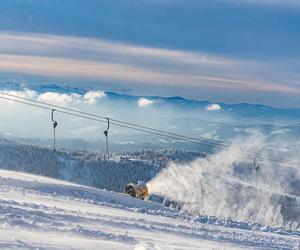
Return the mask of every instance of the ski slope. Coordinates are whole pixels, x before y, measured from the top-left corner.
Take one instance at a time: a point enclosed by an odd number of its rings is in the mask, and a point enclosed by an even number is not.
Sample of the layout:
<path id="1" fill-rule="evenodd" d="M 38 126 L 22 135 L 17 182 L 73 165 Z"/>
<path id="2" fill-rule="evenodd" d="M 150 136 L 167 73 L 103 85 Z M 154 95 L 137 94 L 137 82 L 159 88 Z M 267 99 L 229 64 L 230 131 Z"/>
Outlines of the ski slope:
<path id="1" fill-rule="evenodd" d="M 219 223 L 215 221 L 205 221 L 178 211 L 170 209 L 154 203 L 139 200 L 120 194 L 78 185 L 58 180 L 16 172 L 0 170 L 0 249 L 100 249 L 163 250 L 174 249 L 178 250 L 209 249 L 240 249 L 244 248 L 253 249 L 257 248 L 264 249 L 300 249 L 300 232 L 293 232 L 269 228 L 257 225 L 253 227 L 245 227 L 245 223 Z"/>

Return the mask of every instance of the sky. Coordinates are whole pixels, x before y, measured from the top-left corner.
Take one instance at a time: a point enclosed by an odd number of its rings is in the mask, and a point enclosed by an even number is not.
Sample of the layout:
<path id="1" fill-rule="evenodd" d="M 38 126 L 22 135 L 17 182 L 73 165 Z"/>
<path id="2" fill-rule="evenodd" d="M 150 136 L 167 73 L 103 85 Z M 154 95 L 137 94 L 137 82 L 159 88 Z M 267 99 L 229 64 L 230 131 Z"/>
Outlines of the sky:
<path id="1" fill-rule="evenodd" d="M 181 96 L 198 100 L 207 100 L 216 102 L 235 103 L 243 102 L 264 104 L 285 108 L 300 108 L 300 3 L 296 0 L 281 1 L 277 0 L 191 0 L 187 1 L 179 0 L 104 0 L 100 1 L 90 0 L 41 1 L 37 0 L 0 0 L 0 82 L 15 82 L 45 84 L 54 82 L 58 84 L 84 86 L 98 90 L 124 92 L 135 95 Z"/>

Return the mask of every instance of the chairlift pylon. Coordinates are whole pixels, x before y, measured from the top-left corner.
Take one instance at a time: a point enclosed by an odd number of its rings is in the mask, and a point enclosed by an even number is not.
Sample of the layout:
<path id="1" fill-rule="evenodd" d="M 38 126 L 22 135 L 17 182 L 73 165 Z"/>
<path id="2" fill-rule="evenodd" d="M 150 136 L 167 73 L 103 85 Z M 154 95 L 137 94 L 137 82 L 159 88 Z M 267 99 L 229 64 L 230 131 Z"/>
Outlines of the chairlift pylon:
<path id="1" fill-rule="evenodd" d="M 110 122 L 109 118 L 106 118 L 107 122 L 107 128 L 104 132 L 104 134 L 106 138 L 106 159 L 109 159 L 109 155 L 108 140 L 108 134 L 110 126 Z"/>
<path id="2" fill-rule="evenodd" d="M 53 125 L 53 151 L 56 151 L 56 128 L 58 124 L 56 120 L 54 120 L 54 115 L 55 109 L 52 109 L 51 118 Z"/>

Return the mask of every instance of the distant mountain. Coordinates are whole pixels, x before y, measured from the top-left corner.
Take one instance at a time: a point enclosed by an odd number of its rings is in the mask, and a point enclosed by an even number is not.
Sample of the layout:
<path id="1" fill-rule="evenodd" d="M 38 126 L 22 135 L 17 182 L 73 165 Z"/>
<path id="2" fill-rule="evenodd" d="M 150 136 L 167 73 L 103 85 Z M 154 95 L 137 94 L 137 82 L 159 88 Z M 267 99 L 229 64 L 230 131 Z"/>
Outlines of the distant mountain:
<path id="1" fill-rule="evenodd" d="M 126 102 L 135 104 L 140 98 L 144 98 L 153 102 L 153 106 L 158 108 L 163 107 L 172 107 L 178 109 L 178 111 L 200 111 L 204 113 L 215 121 L 222 121 L 221 117 L 224 115 L 230 116 L 235 124 L 239 124 L 244 123 L 250 125 L 268 124 L 279 125 L 292 125 L 300 123 L 300 109 L 282 109 L 264 105 L 243 103 L 233 104 L 218 103 L 207 101 L 200 101 L 188 99 L 181 97 L 142 96 L 136 96 L 108 91 L 105 93 L 108 101 Z M 0 89 L 4 90 L 16 90 L 21 91 L 25 88 L 33 90 L 40 94 L 50 92 L 69 94 L 75 93 L 80 95 L 84 95 L 89 91 L 95 91 L 96 89 L 81 87 L 75 87 L 66 85 L 48 84 L 33 85 L 27 84 L 28 85 L 12 82 L 6 82 L 4 83 L 0 83 Z"/>
<path id="2" fill-rule="evenodd" d="M 211 141 L 230 144 L 235 138 L 245 138 L 251 136 L 264 136 L 266 143 L 283 152 L 285 156 L 289 154 L 293 155 L 294 150 L 300 137 L 300 109 L 280 109 L 257 104 L 227 104 L 192 100 L 179 97 L 137 96 L 107 91 L 104 98 L 100 98 L 94 105 L 86 105 L 82 98 L 78 107 L 78 100 L 68 106 L 85 111 L 118 119 L 122 121 L 131 122 L 145 126 L 202 140 L 204 144 L 197 144 L 184 141 L 177 138 L 172 138 L 140 132 L 128 129 L 120 130 L 117 126 L 112 126 L 109 136 L 110 151 L 117 152 L 173 148 L 205 152 L 210 152 L 215 149 Z M 61 117 L 59 122 L 58 133 L 57 143 L 60 148 L 100 151 L 104 152 L 105 146 L 103 132 L 105 128 L 96 124 L 88 124 L 84 121 L 76 123 L 69 119 Z M 22 130 L 20 130 L 19 123 L 15 121 L 15 116 L 9 113 L 2 118 L 7 121 L 5 126 L 0 127 L 0 133 L 19 142 L 33 145 L 44 146 L 52 145 L 52 124 L 47 113 L 40 117 L 34 117 L 29 113 L 25 115 L 25 119 L 19 118 L 22 123 Z M 26 89 L 34 90 L 38 95 L 48 92 L 71 95 L 75 93 L 83 97 L 88 91 L 98 91 L 90 88 L 51 84 L 29 85 L 15 83 L 1 83 L 0 90 L 13 91 L 22 91 Z M 141 99 L 151 104 L 140 107 L 139 103 Z M 0 113 L 5 114 L 5 109 Z M 33 117 L 35 122 L 30 122 Z M 276 146 L 279 142 L 281 147 Z"/>

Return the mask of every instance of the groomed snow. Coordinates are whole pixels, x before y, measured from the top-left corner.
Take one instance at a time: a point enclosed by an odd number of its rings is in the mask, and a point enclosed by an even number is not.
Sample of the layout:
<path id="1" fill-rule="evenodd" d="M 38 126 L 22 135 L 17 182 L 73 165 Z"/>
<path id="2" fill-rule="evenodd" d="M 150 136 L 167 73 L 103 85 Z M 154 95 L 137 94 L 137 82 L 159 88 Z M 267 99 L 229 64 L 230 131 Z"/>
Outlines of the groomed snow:
<path id="1" fill-rule="evenodd" d="M 237 224 L 235 228 L 231 227 L 214 225 L 210 223 L 201 223 L 182 212 L 166 208 L 156 204 L 139 200 L 120 194 L 69 183 L 38 176 L 8 171 L 0 170 L 0 249 L 119 249 L 143 250 L 148 249 L 160 250 L 179 249 L 185 250 L 200 249 L 233 249 L 252 248 L 275 249 L 300 249 L 300 238 L 298 232 L 293 233 L 281 231 L 263 232 L 257 230 L 245 230 Z"/>

